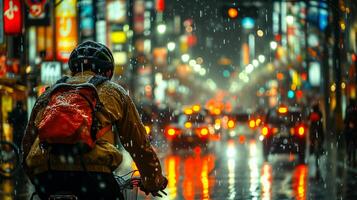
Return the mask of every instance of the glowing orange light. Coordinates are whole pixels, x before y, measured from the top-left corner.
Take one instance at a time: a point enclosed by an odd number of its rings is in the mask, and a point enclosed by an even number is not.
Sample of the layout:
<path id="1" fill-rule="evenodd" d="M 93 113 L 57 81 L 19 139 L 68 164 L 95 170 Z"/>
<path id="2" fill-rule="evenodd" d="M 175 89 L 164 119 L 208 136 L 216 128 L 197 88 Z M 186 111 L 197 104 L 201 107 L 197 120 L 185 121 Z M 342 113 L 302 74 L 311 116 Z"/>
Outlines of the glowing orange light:
<path id="1" fill-rule="evenodd" d="M 221 110 L 219 108 L 215 108 L 213 112 L 216 116 L 217 115 L 221 114 Z"/>
<path id="2" fill-rule="evenodd" d="M 149 135 L 151 131 L 150 126 L 145 125 L 145 129 L 147 134 Z"/>
<path id="3" fill-rule="evenodd" d="M 246 138 L 244 137 L 246 136 L 243 135 L 239 136 L 239 143 L 242 144 L 244 143 Z"/>
<path id="4" fill-rule="evenodd" d="M 220 125 L 221 123 L 221 119 L 215 119 L 215 124 Z"/>
<path id="5" fill-rule="evenodd" d="M 193 110 L 191 109 L 185 109 L 184 112 L 186 115 L 191 115 L 193 112 Z"/>
<path id="6" fill-rule="evenodd" d="M 203 128 L 200 130 L 200 134 L 203 136 L 207 135 L 208 133 L 208 129 L 207 128 Z"/>
<path id="7" fill-rule="evenodd" d="M 192 123 L 191 122 L 187 122 L 184 124 L 185 128 L 191 128 L 192 127 Z"/>
<path id="8" fill-rule="evenodd" d="M 228 128 L 234 128 L 235 127 L 235 123 L 234 120 L 228 120 L 227 124 Z"/>
<path id="9" fill-rule="evenodd" d="M 302 136 L 305 134 L 305 128 L 302 126 L 301 125 L 298 129 L 298 133 L 301 137 Z"/>
<path id="10" fill-rule="evenodd" d="M 256 124 L 255 125 L 255 120 L 250 120 L 249 122 L 249 126 L 250 128 L 254 128 Z"/>
<path id="11" fill-rule="evenodd" d="M 231 18 L 237 18 L 238 16 L 238 9 L 236 8 L 229 8 L 227 12 L 228 12 L 228 16 Z"/>
<path id="12" fill-rule="evenodd" d="M 280 106 L 282 107 L 279 107 L 278 111 L 280 114 L 284 114 L 288 112 L 288 108 L 284 106 Z"/>
<path id="13" fill-rule="evenodd" d="M 257 118 L 255 122 L 256 126 L 259 126 L 261 122 L 261 119 L 259 117 L 258 120 Z"/>
<path id="14" fill-rule="evenodd" d="M 198 105 L 194 105 L 192 108 L 193 111 L 196 112 L 200 111 L 200 106 Z"/>
<path id="15" fill-rule="evenodd" d="M 357 61 L 357 55 L 356 54 L 352 54 L 352 60 L 353 62 Z"/>
<path id="16" fill-rule="evenodd" d="M 280 80 L 284 79 L 284 74 L 282 73 L 278 73 L 277 75 L 277 79 Z"/>
<path id="17" fill-rule="evenodd" d="M 167 132 L 169 136 L 174 136 L 176 134 L 176 130 L 172 128 L 170 128 L 170 130 L 169 128 Z"/>

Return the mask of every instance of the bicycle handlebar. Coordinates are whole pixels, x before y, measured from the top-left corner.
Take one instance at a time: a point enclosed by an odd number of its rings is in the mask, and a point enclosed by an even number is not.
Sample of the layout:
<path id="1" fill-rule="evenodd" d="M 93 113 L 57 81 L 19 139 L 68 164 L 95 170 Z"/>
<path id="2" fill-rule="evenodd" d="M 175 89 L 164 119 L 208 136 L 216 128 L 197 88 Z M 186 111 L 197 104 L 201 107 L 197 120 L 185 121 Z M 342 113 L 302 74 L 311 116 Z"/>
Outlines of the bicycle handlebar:
<path id="1" fill-rule="evenodd" d="M 122 190 L 127 189 L 131 190 L 135 188 L 139 188 L 147 195 L 151 194 L 150 193 L 155 197 L 155 196 L 162 197 L 163 195 L 167 195 L 167 194 L 164 190 L 152 191 L 146 191 L 142 184 L 142 179 L 139 177 L 132 177 L 128 179 L 125 180 L 123 177 L 115 175 L 115 177 L 121 189 Z M 159 193 L 161 192 L 162 194 Z"/>

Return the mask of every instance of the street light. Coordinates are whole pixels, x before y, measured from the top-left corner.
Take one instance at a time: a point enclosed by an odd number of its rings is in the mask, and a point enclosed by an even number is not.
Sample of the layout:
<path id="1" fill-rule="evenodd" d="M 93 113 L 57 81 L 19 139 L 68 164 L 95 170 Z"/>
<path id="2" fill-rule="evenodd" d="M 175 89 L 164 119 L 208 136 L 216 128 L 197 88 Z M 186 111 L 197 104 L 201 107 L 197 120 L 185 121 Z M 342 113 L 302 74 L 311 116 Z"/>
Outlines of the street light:
<path id="1" fill-rule="evenodd" d="M 263 30 L 259 29 L 258 31 L 257 29 L 257 33 L 258 37 L 263 37 L 264 35 L 264 34 Z"/>
<path id="2" fill-rule="evenodd" d="M 191 57 L 187 54 L 183 54 L 181 57 L 182 61 L 184 62 L 188 62 L 190 58 Z"/>
<path id="3" fill-rule="evenodd" d="M 255 66 L 253 67 L 258 67 L 259 63 L 260 62 L 256 59 L 255 58 L 252 62 L 252 64 Z"/>
<path id="4" fill-rule="evenodd" d="M 276 49 L 278 44 L 276 43 L 278 42 L 272 41 L 270 43 L 270 47 L 273 51 L 274 50 Z"/>
<path id="5" fill-rule="evenodd" d="M 294 16 L 290 15 L 286 16 L 286 23 L 289 25 L 293 25 L 294 23 Z"/>
<path id="6" fill-rule="evenodd" d="M 164 24 L 160 24 L 157 26 L 157 30 L 159 34 L 164 34 L 166 31 L 166 25 Z"/>
<path id="7" fill-rule="evenodd" d="M 167 49 L 170 51 L 174 51 L 176 47 L 176 44 L 173 42 L 169 42 L 167 45 Z"/>
<path id="8" fill-rule="evenodd" d="M 259 54 L 258 59 L 260 63 L 264 63 L 265 61 L 265 56 L 264 55 L 260 55 Z"/>

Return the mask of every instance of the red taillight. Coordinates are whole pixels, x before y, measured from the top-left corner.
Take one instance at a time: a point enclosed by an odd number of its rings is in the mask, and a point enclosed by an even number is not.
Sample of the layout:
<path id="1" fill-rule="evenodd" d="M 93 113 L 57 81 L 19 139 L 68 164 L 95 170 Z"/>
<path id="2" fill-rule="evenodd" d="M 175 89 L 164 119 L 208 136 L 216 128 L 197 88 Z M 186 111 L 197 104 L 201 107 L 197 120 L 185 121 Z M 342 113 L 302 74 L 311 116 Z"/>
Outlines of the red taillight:
<path id="1" fill-rule="evenodd" d="M 169 128 L 167 129 L 166 130 L 166 134 L 168 138 L 172 138 L 176 135 L 179 134 L 180 130 L 176 128 Z"/>
<path id="2" fill-rule="evenodd" d="M 253 129 L 254 127 L 255 129 L 256 124 L 255 119 L 254 121 L 253 119 L 249 121 L 249 127 Z"/>
<path id="3" fill-rule="evenodd" d="M 269 133 L 269 128 L 266 126 L 265 125 L 262 129 L 262 131 L 261 131 L 263 136 L 267 136 Z"/>
<path id="4" fill-rule="evenodd" d="M 170 128 L 169 130 L 168 128 L 167 134 L 170 136 L 174 136 L 176 132 L 176 130 L 172 128 Z"/>
<path id="5" fill-rule="evenodd" d="M 227 123 L 227 127 L 231 129 L 235 127 L 235 121 L 231 119 L 229 119 Z"/>
<path id="6" fill-rule="evenodd" d="M 297 128 L 297 132 L 299 136 L 304 136 L 305 134 L 305 127 L 303 126 L 298 126 Z"/>
<path id="7" fill-rule="evenodd" d="M 200 137 L 204 137 L 208 135 L 209 133 L 209 132 L 208 128 L 198 128 L 197 127 L 196 132 Z"/>

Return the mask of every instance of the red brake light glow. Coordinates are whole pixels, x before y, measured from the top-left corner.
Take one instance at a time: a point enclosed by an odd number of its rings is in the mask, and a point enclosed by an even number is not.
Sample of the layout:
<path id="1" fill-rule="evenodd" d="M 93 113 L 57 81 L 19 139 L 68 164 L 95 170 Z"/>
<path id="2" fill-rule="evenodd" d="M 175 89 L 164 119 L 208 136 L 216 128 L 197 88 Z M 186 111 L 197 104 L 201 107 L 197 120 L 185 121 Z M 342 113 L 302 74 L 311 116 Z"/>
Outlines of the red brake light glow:
<path id="1" fill-rule="evenodd" d="M 269 132 L 269 130 L 267 126 L 264 126 L 262 129 L 262 134 L 263 136 L 267 136 Z"/>
<path id="2" fill-rule="evenodd" d="M 176 130 L 174 128 L 170 128 L 169 130 L 168 128 L 167 134 L 170 136 L 174 136 L 176 134 Z"/>
<path id="3" fill-rule="evenodd" d="M 298 134 L 299 136 L 303 136 L 305 133 L 305 128 L 303 126 L 299 126 L 298 129 Z"/>
<path id="4" fill-rule="evenodd" d="M 208 133 L 208 129 L 207 128 L 203 128 L 200 130 L 200 134 L 203 136 L 206 136 Z"/>
<path id="5" fill-rule="evenodd" d="M 255 128 L 256 124 L 255 119 L 254 121 L 253 119 L 249 121 L 249 127 L 251 128 Z"/>
<path id="6" fill-rule="evenodd" d="M 279 107 L 278 111 L 280 114 L 284 114 L 288 112 L 288 108 L 286 106 L 283 106 Z"/>

